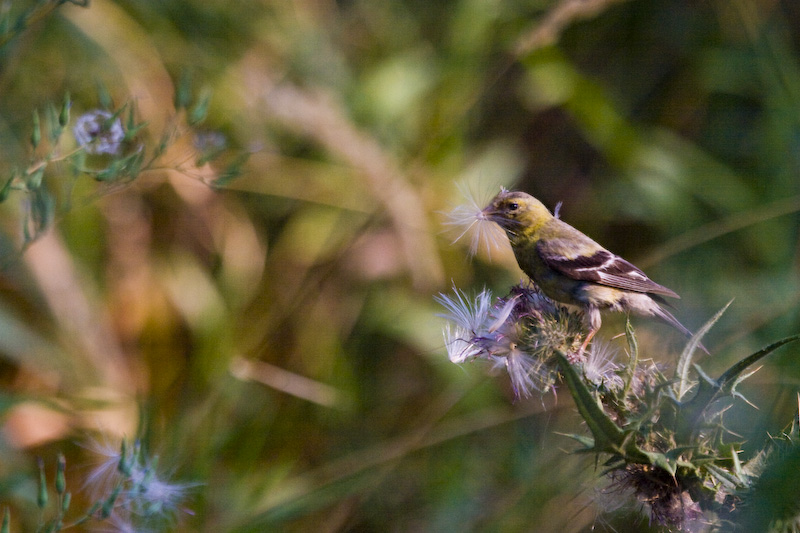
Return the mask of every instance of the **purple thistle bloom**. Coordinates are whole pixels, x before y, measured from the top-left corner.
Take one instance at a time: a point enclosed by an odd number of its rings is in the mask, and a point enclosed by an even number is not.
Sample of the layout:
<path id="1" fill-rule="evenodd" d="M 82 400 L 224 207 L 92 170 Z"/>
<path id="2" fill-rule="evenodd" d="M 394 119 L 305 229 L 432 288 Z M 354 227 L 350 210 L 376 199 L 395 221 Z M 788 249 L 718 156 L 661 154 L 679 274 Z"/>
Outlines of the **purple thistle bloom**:
<path id="1" fill-rule="evenodd" d="M 113 115 L 107 111 L 97 109 L 85 113 L 78 118 L 73 129 L 73 133 L 78 144 L 83 147 L 90 154 L 104 154 L 115 155 L 119 152 L 121 144 L 125 137 L 125 133 L 119 117 L 111 120 Z"/>
<path id="2" fill-rule="evenodd" d="M 544 297 L 533 287 L 521 285 L 513 288 L 509 296 L 492 301 L 492 293 L 485 289 L 474 298 L 470 298 L 462 291 L 454 288 L 455 296 L 440 295 L 436 298 L 448 311 L 443 317 L 452 321 L 444 327 L 444 336 L 449 360 L 458 364 L 475 359 L 482 359 L 491 363 L 493 368 L 503 368 L 508 372 L 516 398 L 531 396 L 534 390 L 544 393 L 552 389 L 556 380 L 556 370 L 553 355 L 555 349 L 563 349 L 564 335 L 551 326 L 559 320 L 560 308 Z"/>

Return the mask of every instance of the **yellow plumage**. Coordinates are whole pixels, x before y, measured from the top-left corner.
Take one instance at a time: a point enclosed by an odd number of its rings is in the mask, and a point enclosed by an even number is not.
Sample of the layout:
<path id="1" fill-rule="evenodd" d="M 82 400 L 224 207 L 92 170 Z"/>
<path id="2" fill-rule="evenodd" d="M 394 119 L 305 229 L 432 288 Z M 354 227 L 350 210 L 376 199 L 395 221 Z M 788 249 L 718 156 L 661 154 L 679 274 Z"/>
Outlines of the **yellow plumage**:
<path id="1" fill-rule="evenodd" d="M 582 353 L 601 325 L 600 310 L 629 311 L 648 316 L 656 316 L 688 336 L 693 335 L 672 314 L 658 305 L 663 296 L 679 298 L 675 292 L 650 280 L 642 271 L 627 261 L 605 249 L 592 239 L 556 217 L 537 199 L 525 193 L 502 190 L 478 216 L 496 223 L 505 230 L 520 267 L 548 297 L 556 301 L 583 307 L 589 332 L 578 354 Z"/>

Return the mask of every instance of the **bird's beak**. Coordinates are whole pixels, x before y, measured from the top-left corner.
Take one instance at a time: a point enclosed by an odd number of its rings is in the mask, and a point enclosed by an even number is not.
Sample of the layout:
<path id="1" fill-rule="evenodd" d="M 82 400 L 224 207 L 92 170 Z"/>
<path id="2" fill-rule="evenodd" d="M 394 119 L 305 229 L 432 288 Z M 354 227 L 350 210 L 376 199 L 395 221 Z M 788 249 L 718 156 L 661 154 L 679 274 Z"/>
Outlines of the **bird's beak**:
<path id="1" fill-rule="evenodd" d="M 478 218 L 482 220 L 495 221 L 497 216 L 497 211 L 493 202 L 487 206 L 478 214 Z"/>

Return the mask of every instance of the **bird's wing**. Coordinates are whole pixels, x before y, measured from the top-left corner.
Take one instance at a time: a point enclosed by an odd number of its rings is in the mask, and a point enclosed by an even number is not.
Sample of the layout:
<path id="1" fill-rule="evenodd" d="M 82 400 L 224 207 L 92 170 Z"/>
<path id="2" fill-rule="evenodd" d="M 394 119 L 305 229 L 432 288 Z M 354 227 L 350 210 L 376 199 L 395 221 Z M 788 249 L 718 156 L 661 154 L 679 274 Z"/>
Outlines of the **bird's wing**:
<path id="1" fill-rule="evenodd" d="M 558 239 L 540 240 L 536 247 L 537 252 L 544 263 L 551 269 L 574 280 L 588 281 L 619 289 L 647 293 L 653 293 L 675 298 L 680 298 L 675 292 L 650 280 L 640 269 L 624 259 L 604 249 L 584 235 L 580 234 L 586 241 L 587 246 L 576 249 L 574 236 L 569 239 Z M 584 248 L 586 253 L 575 253 Z"/>

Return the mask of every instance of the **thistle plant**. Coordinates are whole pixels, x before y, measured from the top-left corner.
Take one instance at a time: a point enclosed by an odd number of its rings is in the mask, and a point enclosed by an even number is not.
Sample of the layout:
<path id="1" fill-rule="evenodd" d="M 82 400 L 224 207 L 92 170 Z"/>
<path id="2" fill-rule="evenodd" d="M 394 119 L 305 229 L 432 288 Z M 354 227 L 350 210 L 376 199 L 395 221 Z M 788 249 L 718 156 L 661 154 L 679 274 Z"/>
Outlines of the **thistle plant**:
<path id="1" fill-rule="evenodd" d="M 531 283 L 513 286 L 508 295 L 494 299 L 487 289 L 471 299 L 463 291 L 437 297 L 447 312 L 442 315 L 449 320 L 443 331 L 450 360 L 459 364 L 479 360 L 507 369 L 517 399 L 547 393 L 565 385 L 590 433 L 569 435 L 582 446 L 577 453 L 594 455 L 607 482 L 606 493 L 630 494 L 633 500 L 647 506 L 652 522 L 677 530 L 719 529 L 734 530 L 740 523 L 758 523 L 762 529 L 737 529 L 741 531 L 767 530 L 800 531 L 800 506 L 796 505 L 797 483 L 780 475 L 778 464 L 793 464 L 800 455 L 797 422 L 767 448 L 745 463 L 739 456 L 741 444 L 726 428 L 722 415 L 733 400 L 743 398 L 736 387 L 754 372 L 751 367 L 782 346 L 800 339 L 800 335 L 785 338 L 739 361 L 715 380 L 691 361 L 702 337 L 720 316 L 719 312 L 686 345 L 672 374 L 651 362 L 645 364 L 630 320 L 626 326 L 628 360 L 624 363 L 616 362 L 608 345 L 595 342 L 584 360 L 569 358 L 586 336 L 580 311 L 572 311 L 549 300 Z M 793 496 L 787 500 L 787 484 Z M 772 510 L 765 517 L 763 509 Z"/>
<path id="2" fill-rule="evenodd" d="M 553 389 L 557 381 L 558 367 L 557 354 L 577 349 L 583 337 L 579 314 L 556 304 L 547 298 L 533 285 L 519 284 L 511 289 L 509 295 L 492 301 L 491 291 L 485 290 L 472 300 L 462 291 L 454 288 L 454 296 L 439 295 L 437 299 L 449 312 L 441 315 L 453 323 L 446 326 L 444 332 L 445 343 L 450 360 L 455 363 L 462 363 L 473 360 L 484 360 L 494 367 L 505 368 L 509 375 L 516 398 L 531 396 L 534 392 L 545 393 Z"/>
<path id="3" fill-rule="evenodd" d="M 92 503 L 87 510 L 75 513 L 72 503 L 74 493 L 67 488 L 66 461 L 64 454 L 58 454 L 52 487 L 49 486 L 45 462 L 39 458 L 38 492 L 35 499 L 39 515 L 36 533 L 54 532 L 72 529 L 90 523 L 111 525 L 114 531 L 166 531 L 175 526 L 179 517 L 180 507 L 192 484 L 170 482 L 158 469 L 158 456 L 148 456 L 138 441 L 132 443 L 124 439 L 118 449 L 105 444 L 94 443 L 89 449 L 101 459 L 88 475 L 81 489 L 91 494 Z M 11 533 L 10 513 L 6 509 L 0 529 L 0 533 Z"/>
<path id="4" fill-rule="evenodd" d="M 209 91 L 200 91 L 196 95 L 188 78 L 183 78 L 176 89 L 175 103 L 177 112 L 160 133 L 150 131 L 148 123 L 138 118 L 136 102 L 132 101 L 115 106 L 107 88 L 98 85 L 99 107 L 84 111 L 73 122 L 73 102 L 68 92 L 58 104 L 48 102 L 42 110 L 34 109 L 31 116 L 30 155 L 26 161 L 12 165 L 5 180 L 0 182 L 0 203 L 16 197 L 21 205 L 22 248 L 26 247 L 50 227 L 57 217 L 70 210 L 73 203 L 73 191 L 80 180 L 93 180 L 98 186 L 89 199 L 115 191 L 131 183 L 144 173 L 157 171 L 172 170 L 200 180 L 214 188 L 223 187 L 240 174 L 249 153 L 245 152 L 228 156 L 229 147 L 224 135 L 217 131 L 200 129 L 207 117 L 211 95 Z M 169 148 L 180 139 L 190 136 L 194 154 L 187 160 L 173 161 L 166 157 Z M 212 178 L 207 178 L 208 173 L 199 173 L 198 169 L 213 162 L 221 166 L 211 172 Z"/>
<path id="5" fill-rule="evenodd" d="M 700 341 L 728 307 L 723 308 L 694 335 L 658 303 L 666 296 L 678 297 L 673 291 L 651 281 L 645 273 L 565 223 L 529 194 L 503 190 L 483 208 L 473 198 L 450 214 L 448 224 L 465 228 L 458 239 L 472 231 L 471 252 L 500 238 L 492 228 L 495 224 L 504 230 L 520 267 L 532 280 L 511 288 L 509 295 L 494 300 L 486 289 L 473 300 L 455 288 L 455 296 L 440 295 L 437 300 L 447 309 L 444 336 L 449 357 L 455 364 L 480 359 L 507 368 L 516 398 L 554 391 L 560 383 L 567 387 L 590 433 L 570 435 L 583 447 L 578 452 L 594 455 L 608 482 L 607 491 L 617 494 L 627 493 L 648 508 L 652 522 L 674 529 L 698 530 L 706 527 L 735 529 L 737 523 L 758 521 L 760 528 L 742 530 L 800 530 L 800 506 L 795 505 L 800 486 L 791 487 L 789 503 L 769 495 L 775 485 L 785 488 L 786 482 L 780 474 L 768 483 L 758 466 L 762 458 L 776 455 L 793 458 L 797 447 L 796 428 L 785 434 L 779 455 L 768 450 L 745 462 L 738 456 L 742 443 L 724 425 L 724 413 L 735 399 L 746 401 L 736 387 L 756 371 L 751 367 L 778 348 L 800 339 L 800 334 L 783 339 L 739 361 L 715 380 L 692 360 L 697 348 L 708 353 Z M 617 363 L 607 345 L 590 342 L 600 326 L 600 309 L 656 316 L 690 337 L 672 373 L 641 358 L 636 335 L 628 317 L 626 332 L 628 361 Z M 574 312 L 549 299 L 547 295 L 580 309 Z M 740 502 L 760 502 L 747 511 Z"/>

